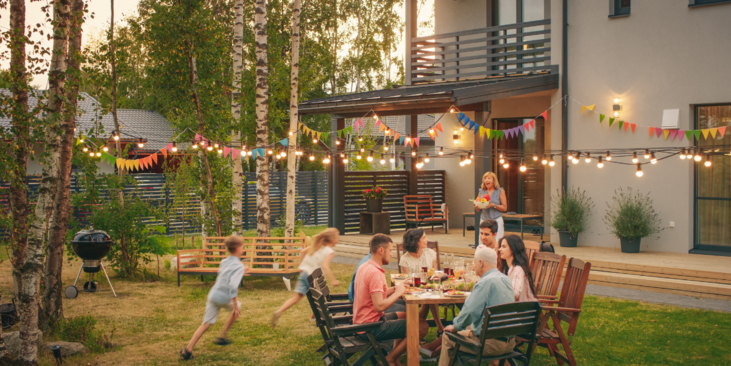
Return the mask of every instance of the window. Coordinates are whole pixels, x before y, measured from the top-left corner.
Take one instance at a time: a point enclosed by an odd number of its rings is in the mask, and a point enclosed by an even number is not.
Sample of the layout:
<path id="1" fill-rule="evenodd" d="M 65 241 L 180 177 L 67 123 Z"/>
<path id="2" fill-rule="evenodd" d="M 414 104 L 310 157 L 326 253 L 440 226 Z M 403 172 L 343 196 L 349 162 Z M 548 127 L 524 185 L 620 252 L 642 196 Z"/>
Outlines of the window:
<path id="1" fill-rule="evenodd" d="M 689 5 L 690 7 L 697 6 L 707 5 L 721 3 L 731 3 L 731 0 L 690 0 Z"/>
<path id="2" fill-rule="evenodd" d="M 613 2 L 612 13 L 610 17 L 626 16 L 630 14 L 631 6 L 631 0 L 610 0 Z"/>
<path id="3" fill-rule="evenodd" d="M 697 141 L 697 146 L 703 149 L 702 163 L 694 163 L 695 169 L 695 238 L 694 249 L 701 250 L 731 251 L 731 221 L 731 158 L 722 150 L 713 147 L 731 144 L 731 135 L 727 130 L 723 138 L 702 138 Z M 708 105 L 695 107 L 695 128 L 699 130 L 704 129 L 714 129 L 727 126 L 731 129 L 731 104 L 724 105 Z M 712 162 L 710 166 L 704 166 L 707 158 Z"/>

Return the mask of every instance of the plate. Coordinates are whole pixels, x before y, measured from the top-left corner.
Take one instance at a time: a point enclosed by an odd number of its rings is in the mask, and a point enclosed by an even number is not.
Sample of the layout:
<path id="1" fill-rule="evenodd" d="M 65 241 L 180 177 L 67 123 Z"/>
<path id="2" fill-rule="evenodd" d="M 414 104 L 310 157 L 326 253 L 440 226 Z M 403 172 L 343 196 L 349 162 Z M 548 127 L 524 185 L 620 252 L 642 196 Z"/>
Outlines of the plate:
<path id="1" fill-rule="evenodd" d="M 403 274 L 400 274 L 396 275 L 392 275 L 392 278 L 395 279 L 406 279 L 407 277 L 407 275 Z"/>
<path id="2" fill-rule="evenodd" d="M 423 293 L 426 291 L 420 290 L 406 290 L 405 294 L 412 295 L 418 295 Z"/>

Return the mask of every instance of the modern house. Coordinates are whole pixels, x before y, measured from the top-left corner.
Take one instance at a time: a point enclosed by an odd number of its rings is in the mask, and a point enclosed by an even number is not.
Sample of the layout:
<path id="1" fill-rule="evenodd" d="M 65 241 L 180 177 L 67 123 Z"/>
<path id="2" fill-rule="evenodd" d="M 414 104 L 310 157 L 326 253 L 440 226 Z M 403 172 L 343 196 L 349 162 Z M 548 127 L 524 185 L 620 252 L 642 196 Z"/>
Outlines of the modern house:
<path id="1" fill-rule="evenodd" d="M 688 253 L 731 254 L 731 131 L 683 140 L 678 132 L 731 126 L 731 26 L 731 0 L 591 0 L 435 0 L 435 35 L 416 37 L 416 0 L 405 0 L 406 39 L 405 86 L 301 102 L 300 114 L 331 114 L 333 131 L 346 128 L 345 119 L 359 118 L 373 110 L 379 116 L 409 115 L 405 133 L 416 137 L 421 131 L 416 121 L 420 115 L 434 114 L 445 130 L 433 141 L 436 148 L 444 147 L 446 153 L 423 168 L 446 171 L 446 202 L 449 206 L 451 227 L 461 227 L 462 213 L 473 210 L 468 198 L 475 198 L 484 171 L 495 171 L 507 191 L 509 211 L 544 215 L 544 229 L 549 232 L 551 196 L 561 189 L 578 187 L 586 191 L 596 204 L 587 229 L 579 237 L 579 246 L 619 247 L 619 243 L 603 222 L 605 207 L 620 186 L 650 193 L 665 230 L 642 241 L 642 250 Z M 344 168 L 336 158 L 330 168 L 332 225 L 343 230 L 345 209 Z M 701 148 L 711 167 L 678 156 L 681 148 Z M 533 126 L 507 138 L 489 138 L 481 132 L 518 128 L 532 120 Z M 457 111 L 476 123 L 475 130 L 465 129 Z M 638 178 L 631 154 L 638 153 L 643 174 Z M 407 154 L 407 171 L 416 172 L 417 159 Z M 473 152 L 472 165 L 459 165 L 460 157 Z M 416 193 L 416 174 L 410 175 L 409 193 Z M 643 157 L 646 150 L 658 158 L 657 165 Z M 555 159 L 554 167 L 542 164 L 543 156 Z M 506 169 L 498 160 L 504 151 L 508 164 Z M 605 153 L 619 150 L 608 163 Z M 581 158 L 577 165 L 571 161 L 577 152 Z M 600 156 L 605 158 L 603 169 L 597 165 Z M 673 137 L 669 139 L 660 128 L 670 131 Z M 524 159 L 526 171 L 518 169 Z M 657 128 L 662 134 L 647 133 Z M 344 151 L 333 142 L 331 148 Z"/>

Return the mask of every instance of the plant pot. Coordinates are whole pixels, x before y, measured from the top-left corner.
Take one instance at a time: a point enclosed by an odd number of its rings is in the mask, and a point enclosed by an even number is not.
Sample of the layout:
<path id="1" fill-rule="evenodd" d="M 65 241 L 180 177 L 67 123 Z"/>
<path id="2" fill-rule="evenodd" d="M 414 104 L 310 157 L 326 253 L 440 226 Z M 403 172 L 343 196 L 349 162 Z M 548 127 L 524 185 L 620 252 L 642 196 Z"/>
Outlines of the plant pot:
<path id="1" fill-rule="evenodd" d="M 641 238 L 620 238 L 621 246 L 621 252 L 626 253 L 637 253 L 641 250 L 640 249 Z"/>
<path id="2" fill-rule="evenodd" d="M 366 211 L 369 212 L 382 212 L 383 200 L 381 199 L 367 199 L 366 202 Z"/>
<path id="3" fill-rule="evenodd" d="M 575 247 L 577 246 L 578 238 L 578 233 L 576 236 L 572 236 L 570 232 L 568 231 L 559 231 L 560 246 L 563 247 Z"/>

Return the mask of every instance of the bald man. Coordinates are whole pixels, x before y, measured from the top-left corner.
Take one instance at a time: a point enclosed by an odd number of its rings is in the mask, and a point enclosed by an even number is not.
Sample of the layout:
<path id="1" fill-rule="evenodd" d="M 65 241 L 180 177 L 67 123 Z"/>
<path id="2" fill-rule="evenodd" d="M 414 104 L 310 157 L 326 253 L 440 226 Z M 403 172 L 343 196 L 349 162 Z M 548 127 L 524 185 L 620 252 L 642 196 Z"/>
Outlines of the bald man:
<path id="1" fill-rule="evenodd" d="M 481 246 L 476 250 L 473 262 L 476 274 L 481 277 L 475 285 L 471 294 L 467 299 L 459 315 L 453 321 L 453 325 L 444 328 L 444 332 L 455 332 L 478 343 L 481 330 L 484 316 L 484 308 L 514 302 L 514 297 L 512 283 L 509 278 L 497 270 L 497 253 L 491 248 Z M 483 355 L 488 356 L 501 355 L 511 351 L 515 344 L 515 338 L 494 339 L 486 340 Z M 449 366 L 449 352 L 456 345 L 445 336 L 442 339 L 442 345 L 439 366 Z M 461 348 L 460 351 L 471 352 L 465 348 Z"/>

